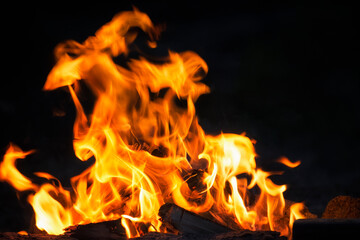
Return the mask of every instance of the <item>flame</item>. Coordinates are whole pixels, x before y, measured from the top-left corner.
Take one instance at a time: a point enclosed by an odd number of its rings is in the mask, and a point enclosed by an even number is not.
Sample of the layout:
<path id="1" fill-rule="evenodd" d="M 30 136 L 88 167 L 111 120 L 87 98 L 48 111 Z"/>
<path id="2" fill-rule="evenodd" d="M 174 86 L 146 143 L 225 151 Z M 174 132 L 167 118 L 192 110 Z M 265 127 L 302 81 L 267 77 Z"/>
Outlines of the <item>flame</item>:
<path id="1" fill-rule="evenodd" d="M 293 168 L 294 168 L 300 165 L 301 163 L 301 161 L 292 162 L 288 159 L 289 158 L 283 157 L 279 159 L 278 162 L 283 164 L 288 167 Z"/>
<path id="2" fill-rule="evenodd" d="M 20 234 L 18 235 L 30 235 L 25 231 L 23 230 L 16 233 Z"/>
<path id="3" fill-rule="evenodd" d="M 54 53 L 58 61 L 49 74 L 43 90 L 51 90 L 65 86 L 72 97 L 77 114 L 74 124 L 74 139 L 73 146 L 77 157 L 84 162 L 95 157 L 95 163 L 79 175 L 71 178 L 71 189 L 64 189 L 59 181 L 48 173 L 35 173 L 35 175 L 50 181 L 41 185 L 36 185 L 18 171 L 15 166 L 16 159 L 23 158 L 32 152 L 23 152 L 17 147 L 10 145 L 0 166 L 0 180 L 9 182 L 18 191 L 33 190 L 28 199 L 34 210 L 37 227 L 51 234 L 62 234 L 67 226 L 119 219 L 129 237 L 139 236 L 142 232 L 139 226 L 146 226 L 149 231 L 160 231 L 161 222 L 158 215 L 158 211 L 161 205 L 167 202 L 172 202 L 188 210 L 198 213 L 210 212 L 218 222 L 225 223 L 229 219 L 233 219 L 239 228 L 252 229 L 269 229 L 278 231 L 285 235 L 289 234 L 288 224 L 279 224 L 278 219 L 284 216 L 285 201 L 283 196 L 286 186 L 274 184 L 269 178 L 273 173 L 265 172 L 256 167 L 254 141 L 243 135 L 223 133 L 218 136 L 206 135 L 197 120 L 194 103 L 199 96 L 209 92 L 209 88 L 200 81 L 208 71 L 208 67 L 202 58 L 193 52 L 177 53 L 170 51 L 167 59 L 158 64 L 143 57 L 132 59 L 128 57 L 129 45 L 136 39 L 136 32 L 128 30 L 136 28 L 146 32 L 150 39 L 148 43 L 149 47 L 155 48 L 159 30 L 144 13 L 136 9 L 117 15 L 83 43 L 68 41 L 57 46 Z M 85 111 L 80 99 L 82 86 L 80 80 L 94 93 L 95 102 L 91 113 Z M 249 202 L 249 190 L 256 186 L 261 190 L 254 204 Z M 116 63 L 117 56 L 124 56 L 127 60 L 126 67 Z M 286 159 L 280 162 L 294 168 L 298 163 L 292 163 Z"/>
<path id="4" fill-rule="evenodd" d="M 4 156 L 3 160 L 0 164 L 0 180 L 2 181 L 6 181 L 10 184 L 16 189 L 20 191 L 24 191 L 34 189 L 37 187 L 33 184 L 30 179 L 20 173 L 17 169 L 15 165 L 17 159 L 23 159 L 28 155 L 32 153 L 32 151 L 24 152 L 18 147 L 13 144 L 10 144 Z"/>
<path id="5" fill-rule="evenodd" d="M 303 219 L 307 217 L 301 211 L 305 209 L 305 207 L 304 203 L 294 203 L 290 208 L 290 215 L 289 224 L 291 231 L 293 227 L 293 225 L 295 220 L 298 219 Z M 289 238 L 291 240 L 292 238 L 292 230 Z"/>

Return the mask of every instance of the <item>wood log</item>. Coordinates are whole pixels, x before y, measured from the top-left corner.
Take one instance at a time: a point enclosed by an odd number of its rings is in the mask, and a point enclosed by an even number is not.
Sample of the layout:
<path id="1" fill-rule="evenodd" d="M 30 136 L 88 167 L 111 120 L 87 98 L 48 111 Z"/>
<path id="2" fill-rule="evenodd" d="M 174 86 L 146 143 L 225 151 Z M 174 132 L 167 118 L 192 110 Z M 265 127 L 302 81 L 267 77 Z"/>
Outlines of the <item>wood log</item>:
<path id="1" fill-rule="evenodd" d="M 293 240 L 307 240 L 330 239 L 352 239 L 357 238 L 359 234 L 360 224 L 360 219 L 321 219 L 317 218 L 315 219 L 299 219 L 294 222 L 293 229 Z"/>
<path id="2" fill-rule="evenodd" d="M 79 240 L 86 239 L 92 239 L 115 240 L 127 239 L 125 230 L 122 226 L 119 220 L 114 220 L 110 221 L 106 221 L 97 223 L 92 223 L 83 225 L 79 225 L 73 226 L 67 229 L 65 234 L 71 237 Z"/>
<path id="3" fill-rule="evenodd" d="M 207 234 L 222 233 L 231 231 L 231 229 L 207 219 L 204 218 L 196 214 L 186 210 L 174 204 L 170 203 L 166 203 L 160 208 L 159 213 L 161 220 L 166 227 L 176 232 L 195 234 Z"/>
<path id="4" fill-rule="evenodd" d="M 155 232 L 149 233 L 137 238 L 133 238 L 133 240 L 229 240 L 233 239 L 246 240 L 287 240 L 287 238 L 283 236 L 280 236 L 278 232 L 268 231 L 258 231 L 242 230 L 240 231 L 233 231 L 224 233 L 210 234 L 182 234 L 178 235 L 166 233 L 161 233 Z"/>
<path id="5" fill-rule="evenodd" d="M 25 235 L 16 233 L 14 232 L 3 232 L 5 233 L 0 233 L 0 239 L 5 240 L 79 240 L 66 235 L 57 235 L 59 236 L 54 235 L 50 235 L 42 233 L 32 234 Z"/>
<path id="6" fill-rule="evenodd" d="M 17 240 L 123 240 L 127 239 L 126 235 L 125 230 L 121 225 L 119 220 L 115 220 L 111 221 L 107 221 L 96 223 L 92 223 L 83 225 L 79 225 L 73 226 L 68 228 L 64 234 L 60 235 L 50 235 L 44 232 L 38 233 L 31 233 L 26 235 L 17 233 L 11 232 L 0 233 L 0 239 Z"/>

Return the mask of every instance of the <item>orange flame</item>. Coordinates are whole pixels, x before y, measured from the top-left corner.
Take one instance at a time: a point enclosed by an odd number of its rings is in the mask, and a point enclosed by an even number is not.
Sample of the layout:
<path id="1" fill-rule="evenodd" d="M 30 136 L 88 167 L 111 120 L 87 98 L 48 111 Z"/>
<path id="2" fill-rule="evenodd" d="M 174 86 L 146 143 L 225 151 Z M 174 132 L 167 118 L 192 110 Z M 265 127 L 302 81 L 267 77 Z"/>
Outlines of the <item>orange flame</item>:
<path id="1" fill-rule="evenodd" d="M 300 165 L 301 163 L 301 161 L 291 162 L 288 158 L 284 157 L 281 158 L 277 161 L 283 164 L 288 167 L 293 168 L 294 168 Z"/>
<path id="2" fill-rule="evenodd" d="M 24 152 L 18 147 L 12 144 L 10 144 L 6 152 L 2 162 L 0 164 L 0 180 L 2 181 L 6 181 L 10 184 L 16 189 L 20 191 L 24 191 L 34 189 L 36 188 L 36 185 L 32 184 L 31 180 L 26 177 L 20 173 L 17 169 L 15 165 L 17 159 L 24 159 L 27 155 L 31 154 L 32 151 Z"/>
<path id="3" fill-rule="evenodd" d="M 29 234 L 25 231 L 24 230 L 17 232 L 19 235 L 27 235 Z"/>
<path id="4" fill-rule="evenodd" d="M 14 167 L 16 159 L 24 157 L 31 152 L 23 152 L 15 146 L 10 146 L 0 166 L 0 180 L 9 182 L 18 191 L 33 190 L 28 199 L 34 209 L 37 227 L 51 234 L 62 234 L 65 228 L 72 225 L 120 219 L 129 237 L 140 236 L 139 224 L 145 224 L 149 231 L 160 231 L 160 223 L 158 212 L 161 205 L 167 202 L 173 202 L 186 209 L 198 213 L 209 212 L 220 222 L 225 223 L 227 218 L 233 218 L 240 228 L 255 230 L 268 228 L 281 232 L 284 236 L 289 234 L 288 225 L 278 223 L 277 219 L 284 215 L 285 200 L 283 196 L 286 186 L 274 184 L 268 177 L 273 174 L 256 168 L 254 142 L 244 135 L 224 134 L 217 136 L 206 135 L 197 120 L 194 103 L 199 96 L 209 92 L 209 88 L 200 81 L 208 71 L 206 63 L 194 52 L 175 53 L 170 51 L 167 59 L 161 63 L 154 63 L 142 57 L 128 60 L 126 67 L 116 64 L 115 57 L 128 54 L 128 46 L 136 39 L 136 33 L 130 28 L 139 28 L 150 36 L 149 47 L 156 47 L 156 42 L 159 32 L 146 14 L 134 9 L 134 11 L 124 12 L 116 16 L 82 44 L 74 41 L 68 41 L 59 45 L 55 50 L 57 62 L 49 74 L 43 89 L 50 90 L 66 86 L 74 102 L 77 114 L 74 125 L 74 149 L 76 155 L 82 162 L 94 157 L 96 161 L 92 166 L 79 175 L 71 179 L 72 191 L 64 189 L 56 178 L 46 173 L 35 173 L 39 177 L 55 180 L 58 184 L 47 183 L 39 186 L 34 184 Z M 83 81 L 91 90 L 96 98 L 92 113 L 86 113 L 78 97 L 81 91 L 79 81 Z M 247 199 L 248 190 L 256 186 L 262 191 L 254 204 L 248 204 Z M 193 177 L 197 178 L 199 186 L 191 186 L 190 182 Z M 240 174 L 245 174 L 252 179 L 237 178 Z M 289 166 L 296 166 L 287 160 L 282 162 Z M 196 168 L 200 173 L 192 175 Z M 184 104 L 177 104 L 179 100 Z"/>
<path id="5" fill-rule="evenodd" d="M 291 230 L 292 230 L 294 222 L 297 219 L 303 219 L 307 217 L 300 211 L 304 210 L 305 206 L 303 203 L 294 203 L 290 208 L 290 214 L 289 225 Z M 292 238 L 292 231 L 291 231 L 289 239 L 291 240 Z"/>

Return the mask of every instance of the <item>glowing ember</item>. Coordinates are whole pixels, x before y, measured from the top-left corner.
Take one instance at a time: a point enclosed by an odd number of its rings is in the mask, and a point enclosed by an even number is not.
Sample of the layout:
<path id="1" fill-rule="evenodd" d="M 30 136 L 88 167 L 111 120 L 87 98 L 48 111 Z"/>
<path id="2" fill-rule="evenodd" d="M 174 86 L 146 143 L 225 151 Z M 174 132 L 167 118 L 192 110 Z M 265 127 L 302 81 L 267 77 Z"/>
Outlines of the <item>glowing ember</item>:
<path id="1" fill-rule="evenodd" d="M 148 231 L 160 231 L 159 207 L 167 202 L 172 202 L 190 211 L 197 213 L 209 212 L 219 222 L 235 221 L 239 227 L 252 230 L 269 228 L 284 235 L 289 235 L 289 225 L 277 220 L 284 216 L 285 201 L 283 196 L 286 186 L 274 184 L 268 177 L 272 174 L 256 168 L 254 142 L 244 135 L 224 134 L 217 136 L 206 135 L 196 119 L 194 103 L 200 95 L 209 92 L 209 88 L 200 81 L 207 72 L 207 64 L 195 52 L 169 53 L 168 59 L 162 63 L 155 63 L 143 58 L 129 60 L 126 67 L 115 64 L 114 57 L 128 54 L 128 45 L 136 39 L 136 33 L 129 28 L 139 28 L 150 36 L 149 47 L 155 48 L 159 31 L 152 23 L 147 15 L 136 10 L 124 12 L 116 16 L 82 44 L 74 41 L 67 41 L 56 48 L 57 63 L 48 76 L 44 89 L 51 90 L 61 87 L 68 88 L 76 108 L 77 116 L 74 125 L 74 148 L 76 155 L 80 160 L 85 161 L 92 157 L 96 159 L 95 163 L 81 174 L 72 178 L 72 192 L 64 189 L 56 178 L 46 173 L 35 173 L 39 177 L 55 180 L 56 184 L 47 183 L 39 186 L 33 183 L 15 168 L 16 159 L 25 157 L 32 152 L 24 152 L 11 143 L 0 166 L 0 180 L 9 182 L 17 191 L 33 190 L 28 199 L 35 212 L 36 226 L 50 234 L 62 234 L 67 226 L 119 219 L 130 237 L 139 236 L 138 225 L 143 222 L 148 227 Z M 81 88 L 78 81 L 83 81 L 92 91 L 96 100 L 91 114 L 86 113 L 78 98 Z M 247 190 L 257 186 L 261 191 L 255 203 L 250 205 L 247 200 Z M 199 171 L 196 177 L 201 187 L 190 187 L 189 177 L 195 168 Z M 298 213 L 303 205 L 297 205 L 291 208 L 291 221 L 302 216 Z M 284 158 L 280 161 L 291 168 L 299 165 Z M 250 176 L 249 181 L 245 178 L 236 179 L 239 174 Z M 178 98 L 185 103 L 186 107 L 177 105 Z"/>

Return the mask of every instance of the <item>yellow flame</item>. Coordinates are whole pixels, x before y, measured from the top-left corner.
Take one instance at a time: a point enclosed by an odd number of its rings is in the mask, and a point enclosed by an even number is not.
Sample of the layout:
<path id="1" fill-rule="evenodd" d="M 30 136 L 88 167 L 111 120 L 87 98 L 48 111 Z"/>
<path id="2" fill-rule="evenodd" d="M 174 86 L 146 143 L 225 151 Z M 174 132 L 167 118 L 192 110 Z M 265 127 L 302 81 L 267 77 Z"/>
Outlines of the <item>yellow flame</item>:
<path id="1" fill-rule="evenodd" d="M 33 207 L 35 211 L 35 215 L 36 225 L 40 230 L 45 230 L 47 233 L 56 235 L 64 233 L 64 228 L 72 225 L 72 219 L 71 212 L 66 210 L 66 209 L 59 201 L 59 194 L 63 195 L 60 197 L 65 197 L 64 201 L 69 203 L 70 199 L 70 193 L 61 188 L 56 188 L 55 186 L 48 184 L 43 184 L 40 189 L 34 196 L 30 195 L 28 199 L 30 203 Z M 51 196 L 54 195 L 54 197 Z"/>

